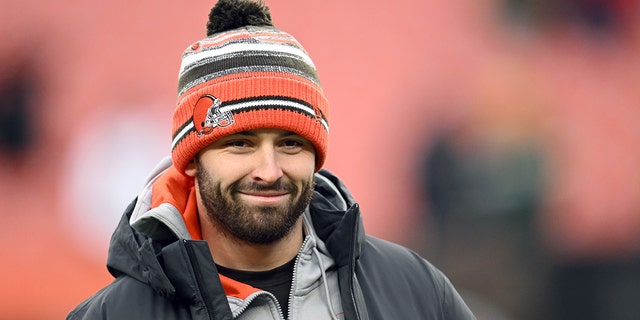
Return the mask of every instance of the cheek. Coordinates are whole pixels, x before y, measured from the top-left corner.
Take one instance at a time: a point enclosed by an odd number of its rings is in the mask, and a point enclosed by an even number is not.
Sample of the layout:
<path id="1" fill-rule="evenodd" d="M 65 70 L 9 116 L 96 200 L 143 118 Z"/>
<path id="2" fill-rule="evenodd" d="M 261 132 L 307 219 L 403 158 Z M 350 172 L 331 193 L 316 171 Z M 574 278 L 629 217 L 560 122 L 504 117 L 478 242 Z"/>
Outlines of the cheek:
<path id="1" fill-rule="evenodd" d="M 222 190 L 229 188 L 230 185 L 246 176 L 248 171 L 248 165 L 240 159 L 225 157 L 219 157 L 213 161 L 206 162 L 206 167 L 209 178 L 214 180 Z"/>
<path id="2" fill-rule="evenodd" d="M 287 172 L 293 177 L 297 180 L 306 180 L 309 176 L 313 176 L 315 169 L 315 154 L 311 152 L 306 152 L 295 156 L 288 159 L 286 164 Z"/>
<path id="3" fill-rule="evenodd" d="M 296 164 L 295 166 L 291 166 L 285 171 L 290 180 L 297 181 L 297 184 L 304 183 L 310 179 L 312 179 L 315 172 L 315 165 L 310 165 Z"/>

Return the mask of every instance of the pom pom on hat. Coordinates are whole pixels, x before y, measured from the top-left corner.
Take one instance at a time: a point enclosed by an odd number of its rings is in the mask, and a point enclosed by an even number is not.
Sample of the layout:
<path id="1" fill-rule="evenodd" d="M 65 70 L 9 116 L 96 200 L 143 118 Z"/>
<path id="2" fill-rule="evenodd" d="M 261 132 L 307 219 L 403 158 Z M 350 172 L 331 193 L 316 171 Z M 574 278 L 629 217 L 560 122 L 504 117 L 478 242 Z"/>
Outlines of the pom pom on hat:
<path id="1" fill-rule="evenodd" d="M 207 27 L 207 37 L 194 43 L 184 51 L 179 73 L 177 106 L 173 114 L 172 157 L 174 165 L 183 174 L 187 165 L 200 150 L 221 137 L 239 132 L 263 128 L 272 128 L 290 131 L 305 137 L 313 144 L 316 152 L 316 171 L 324 164 L 328 147 L 329 115 L 329 104 L 322 90 L 315 66 L 307 53 L 297 40 L 289 34 L 274 27 L 268 7 L 261 3 L 248 0 L 220 0 L 211 10 Z"/>
<path id="2" fill-rule="evenodd" d="M 269 9 L 261 2 L 256 2 L 248 0 L 239 1 L 229 0 L 220 0 L 211 10 L 209 16 L 209 20 L 207 24 L 207 37 L 217 33 L 222 32 L 246 26 L 273 26 Z"/>

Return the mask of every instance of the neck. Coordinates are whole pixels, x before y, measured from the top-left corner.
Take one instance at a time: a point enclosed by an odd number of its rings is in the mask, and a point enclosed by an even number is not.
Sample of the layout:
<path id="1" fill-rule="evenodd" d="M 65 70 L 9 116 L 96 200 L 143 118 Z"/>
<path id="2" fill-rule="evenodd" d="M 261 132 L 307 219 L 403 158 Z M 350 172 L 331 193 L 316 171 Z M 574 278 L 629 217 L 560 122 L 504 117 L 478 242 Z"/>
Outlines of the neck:
<path id="1" fill-rule="evenodd" d="M 234 237 L 213 222 L 205 216 L 200 215 L 200 224 L 203 239 L 207 241 L 212 255 L 216 264 L 232 269 L 247 271 L 264 271 L 271 270 L 285 264 L 293 259 L 297 254 L 303 241 L 303 236 L 302 215 L 299 219 L 292 231 L 281 239 L 269 244 L 258 244 L 250 243 Z"/>

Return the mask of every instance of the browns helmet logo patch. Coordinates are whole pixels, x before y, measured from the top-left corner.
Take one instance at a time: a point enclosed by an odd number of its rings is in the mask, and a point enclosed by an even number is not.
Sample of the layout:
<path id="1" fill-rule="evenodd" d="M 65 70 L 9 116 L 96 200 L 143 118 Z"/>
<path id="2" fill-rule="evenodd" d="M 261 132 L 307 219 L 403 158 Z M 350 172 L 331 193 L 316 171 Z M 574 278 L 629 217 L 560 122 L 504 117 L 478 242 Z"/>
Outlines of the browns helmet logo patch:
<path id="1" fill-rule="evenodd" d="M 229 111 L 220 111 L 221 101 L 217 98 L 209 94 L 205 94 L 196 102 L 193 113 L 193 123 L 198 137 L 209 134 L 217 127 L 228 127 L 234 123 L 234 119 L 233 114 Z"/>

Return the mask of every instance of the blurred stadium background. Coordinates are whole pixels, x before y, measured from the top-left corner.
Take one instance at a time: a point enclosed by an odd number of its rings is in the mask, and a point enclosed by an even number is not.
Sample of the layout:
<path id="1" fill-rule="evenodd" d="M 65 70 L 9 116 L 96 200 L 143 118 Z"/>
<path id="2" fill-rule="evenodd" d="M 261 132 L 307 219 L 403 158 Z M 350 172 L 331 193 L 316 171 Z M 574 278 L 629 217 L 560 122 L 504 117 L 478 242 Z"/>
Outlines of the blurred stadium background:
<path id="1" fill-rule="evenodd" d="M 637 0 L 492 0 L 300 1 L 268 0 L 276 26 L 295 35 L 315 61 L 331 104 L 331 150 L 326 167 L 343 178 L 362 206 L 367 232 L 412 247 L 446 272 L 480 319 L 640 320 L 640 82 L 640 6 Z M 2 219 L 0 262 L 0 319 L 60 319 L 84 299 L 111 280 L 104 265 L 110 235 L 126 204 L 132 200 L 151 167 L 170 149 L 170 126 L 180 54 L 191 42 L 204 36 L 206 18 L 213 1 L 78 1 L 0 0 L 0 212 Z"/>

